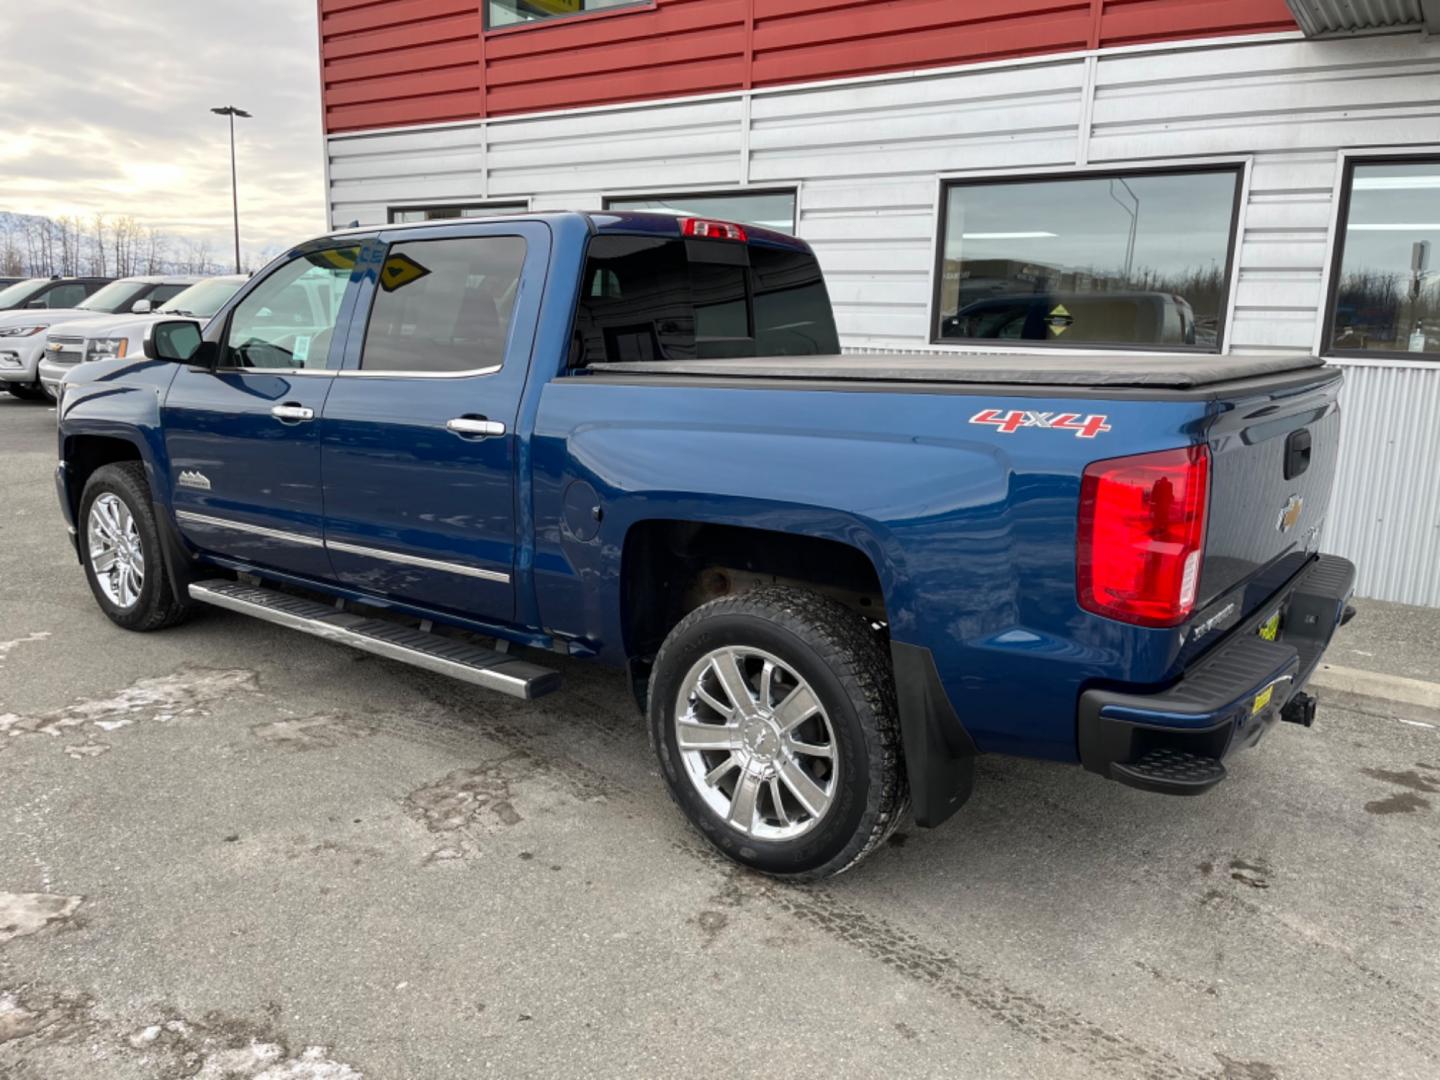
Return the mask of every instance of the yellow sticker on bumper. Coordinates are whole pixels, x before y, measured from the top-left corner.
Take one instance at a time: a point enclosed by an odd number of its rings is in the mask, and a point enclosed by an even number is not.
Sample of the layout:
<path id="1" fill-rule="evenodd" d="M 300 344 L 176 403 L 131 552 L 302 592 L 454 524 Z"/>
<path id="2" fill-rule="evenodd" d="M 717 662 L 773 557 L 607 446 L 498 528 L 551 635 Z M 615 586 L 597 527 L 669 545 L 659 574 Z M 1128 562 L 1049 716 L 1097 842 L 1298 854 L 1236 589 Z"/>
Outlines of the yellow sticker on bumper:
<path id="1" fill-rule="evenodd" d="M 1273 696 L 1273 687 L 1268 687 L 1255 697 L 1252 706 L 1252 716 L 1259 713 L 1270 704 Z"/>
<path id="2" fill-rule="evenodd" d="M 1277 611 L 1258 628 L 1259 636 L 1266 640 L 1273 641 L 1277 640 L 1280 623 L 1280 612 Z"/>

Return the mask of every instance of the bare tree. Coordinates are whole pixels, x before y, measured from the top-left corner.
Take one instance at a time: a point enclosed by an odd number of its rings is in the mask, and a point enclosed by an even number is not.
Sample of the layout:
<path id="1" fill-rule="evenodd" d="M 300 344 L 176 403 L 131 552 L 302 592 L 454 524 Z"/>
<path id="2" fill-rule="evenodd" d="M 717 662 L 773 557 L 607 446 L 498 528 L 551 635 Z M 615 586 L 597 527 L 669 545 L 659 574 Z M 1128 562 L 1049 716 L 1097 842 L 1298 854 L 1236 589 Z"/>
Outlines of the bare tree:
<path id="1" fill-rule="evenodd" d="M 168 243 L 156 227 L 150 226 L 146 231 L 143 242 L 144 250 L 141 262 L 146 274 L 157 274 L 162 272 Z"/>
<path id="2" fill-rule="evenodd" d="M 106 276 L 109 264 L 107 256 L 106 243 L 108 228 L 104 215 L 98 212 L 92 220 L 90 241 L 91 245 L 89 273 L 99 276 Z"/>

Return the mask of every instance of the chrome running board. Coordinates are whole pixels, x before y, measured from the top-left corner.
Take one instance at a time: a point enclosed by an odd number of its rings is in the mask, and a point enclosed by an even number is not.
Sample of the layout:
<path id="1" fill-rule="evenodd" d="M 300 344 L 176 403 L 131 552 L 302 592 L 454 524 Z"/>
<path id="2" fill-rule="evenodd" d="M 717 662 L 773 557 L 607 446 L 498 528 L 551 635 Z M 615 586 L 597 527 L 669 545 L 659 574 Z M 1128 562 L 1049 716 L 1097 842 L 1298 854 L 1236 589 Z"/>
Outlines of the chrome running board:
<path id="1" fill-rule="evenodd" d="M 188 585 L 191 599 L 237 612 L 490 689 L 516 698 L 533 699 L 560 688 L 560 673 L 516 658 L 512 655 L 415 628 L 343 611 L 317 602 L 271 589 L 218 578 Z"/>

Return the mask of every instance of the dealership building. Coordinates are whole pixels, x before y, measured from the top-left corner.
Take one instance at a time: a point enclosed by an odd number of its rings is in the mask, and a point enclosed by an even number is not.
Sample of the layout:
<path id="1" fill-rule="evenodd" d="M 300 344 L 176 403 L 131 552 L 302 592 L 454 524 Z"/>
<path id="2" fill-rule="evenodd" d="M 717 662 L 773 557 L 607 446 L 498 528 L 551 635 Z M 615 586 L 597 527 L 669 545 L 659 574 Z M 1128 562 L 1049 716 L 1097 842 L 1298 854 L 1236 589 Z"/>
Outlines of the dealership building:
<path id="1" fill-rule="evenodd" d="M 844 348 L 850 352 L 974 353 L 1106 348 L 1164 352 L 1181 365 L 1208 354 L 1320 354 L 1346 371 L 1342 467 L 1323 546 L 1358 563 L 1362 596 L 1440 607 L 1440 0 L 319 0 L 329 216 L 335 226 L 560 209 L 664 208 L 756 224 L 803 236 L 824 266 Z"/>

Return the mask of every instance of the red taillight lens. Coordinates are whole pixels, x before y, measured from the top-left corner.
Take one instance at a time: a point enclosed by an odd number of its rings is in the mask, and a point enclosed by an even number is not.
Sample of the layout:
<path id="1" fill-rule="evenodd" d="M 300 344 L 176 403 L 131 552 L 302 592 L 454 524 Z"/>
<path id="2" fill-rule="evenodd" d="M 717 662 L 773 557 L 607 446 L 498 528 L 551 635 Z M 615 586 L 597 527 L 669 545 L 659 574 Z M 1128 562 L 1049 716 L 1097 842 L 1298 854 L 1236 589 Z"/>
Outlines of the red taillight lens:
<path id="1" fill-rule="evenodd" d="M 1095 462 L 1083 474 L 1077 542 L 1077 586 L 1080 605 L 1090 612 L 1127 622 L 1147 626 L 1173 626 L 1184 620 L 1195 605 L 1204 542 L 1208 504 L 1210 454 L 1207 446 L 1199 446 Z"/>
<path id="2" fill-rule="evenodd" d="M 684 236 L 688 237 L 746 242 L 748 238 L 745 230 L 740 226 L 732 223 L 709 220 L 687 218 L 682 221 L 682 231 Z"/>

